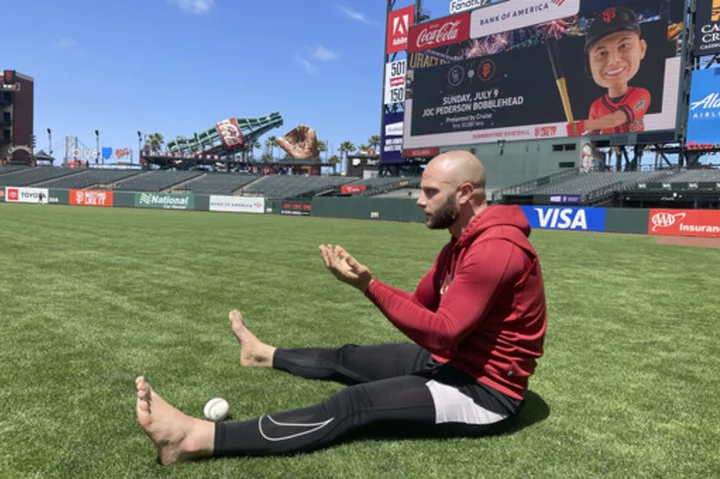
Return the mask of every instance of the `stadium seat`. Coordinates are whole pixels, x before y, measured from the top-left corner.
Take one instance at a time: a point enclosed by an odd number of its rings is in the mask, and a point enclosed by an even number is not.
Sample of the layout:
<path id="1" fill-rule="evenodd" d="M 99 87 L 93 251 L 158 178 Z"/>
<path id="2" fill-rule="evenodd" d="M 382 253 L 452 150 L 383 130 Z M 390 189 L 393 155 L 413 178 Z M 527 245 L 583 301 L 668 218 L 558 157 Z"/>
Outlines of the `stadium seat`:
<path id="1" fill-rule="evenodd" d="M 158 170 L 144 173 L 119 182 L 112 188 L 116 190 L 133 191 L 149 191 L 158 192 L 177 185 L 204 174 L 202 171 L 178 171 Z"/>

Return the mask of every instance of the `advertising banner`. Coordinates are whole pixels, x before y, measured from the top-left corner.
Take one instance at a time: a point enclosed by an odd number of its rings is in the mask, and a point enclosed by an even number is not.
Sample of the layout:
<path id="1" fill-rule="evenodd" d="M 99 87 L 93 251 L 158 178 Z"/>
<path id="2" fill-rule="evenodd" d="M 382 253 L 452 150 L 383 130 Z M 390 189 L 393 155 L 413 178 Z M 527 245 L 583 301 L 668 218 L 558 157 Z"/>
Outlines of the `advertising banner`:
<path id="1" fill-rule="evenodd" d="M 312 208 L 312 203 L 287 202 L 283 202 L 282 208 L 280 214 L 284 215 L 305 216 L 311 216 Z"/>
<path id="2" fill-rule="evenodd" d="M 720 237 L 720 210 L 685 210 L 663 209 L 651 209 L 648 224 L 648 234 L 655 235 L 689 236 L 698 237 Z"/>
<path id="3" fill-rule="evenodd" d="M 472 10 L 477 8 L 486 6 L 491 4 L 493 0 L 451 0 L 449 6 L 449 14 L 455 14 L 460 12 Z M 504 1 L 506 0 L 499 0 Z"/>
<path id="4" fill-rule="evenodd" d="M 688 150 L 702 150 L 714 148 L 720 148 L 720 67 L 710 69 L 696 70 L 692 71 L 692 81 L 688 114 L 687 145 Z"/>
<path id="5" fill-rule="evenodd" d="M 401 61 L 390 62 L 386 64 L 385 79 L 385 90 L 384 101 L 385 105 L 396 103 L 401 103 L 405 101 L 405 85 L 407 69 L 407 60 L 399 60 Z"/>
<path id="6" fill-rule="evenodd" d="M 161 193 L 135 193 L 135 207 L 154 208 L 168 209 L 191 210 L 194 208 L 194 196 L 192 195 L 169 194 Z"/>
<path id="7" fill-rule="evenodd" d="M 696 20 L 694 50 L 693 52 L 695 56 L 701 56 L 714 55 L 720 53 L 720 0 L 696 0 Z"/>
<path id="8" fill-rule="evenodd" d="M 676 128 L 681 76 L 682 33 L 684 26 L 684 0 L 562 0 L 533 0 L 522 4 L 511 0 L 471 11 L 470 39 L 410 54 L 405 92 L 404 148 L 447 146 L 499 141 L 580 136 L 602 139 L 610 135 L 659 131 L 673 132 Z"/>
<path id="9" fill-rule="evenodd" d="M 235 118 L 230 118 L 216 124 L 216 127 L 219 137 L 227 151 L 233 151 L 245 147 L 245 138 L 241 131 L 239 124 Z"/>
<path id="10" fill-rule="evenodd" d="M 91 190 L 70 190 L 69 195 L 69 204 L 79 206 L 109 207 L 113 206 L 113 191 Z"/>
<path id="11" fill-rule="evenodd" d="M 579 204 L 581 201 L 581 196 L 577 195 L 553 195 L 549 197 L 549 202 L 556 204 Z"/>
<path id="12" fill-rule="evenodd" d="M 470 38 L 470 13 L 468 12 L 436 20 L 415 25 L 410 30 L 408 44 L 408 52 L 411 53 L 437 48 L 456 43 L 466 41 Z"/>
<path id="13" fill-rule="evenodd" d="M 246 197 L 210 195 L 209 211 L 225 212 L 248 213 L 264 213 L 265 205 L 265 197 Z"/>
<path id="14" fill-rule="evenodd" d="M 408 35 L 410 26 L 414 24 L 415 6 L 410 6 L 391 12 L 388 17 L 387 32 L 386 53 L 389 54 L 405 51 L 407 48 Z"/>
<path id="15" fill-rule="evenodd" d="M 383 131 L 381 161 L 384 164 L 395 163 L 399 163 L 403 161 L 402 155 L 403 143 L 403 121 L 404 115 L 401 111 L 394 113 L 386 113 L 384 122 L 385 126 Z"/>
<path id="16" fill-rule="evenodd" d="M 5 201 L 8 202 L 36 203 L 41 204 L 49 204 L 49 190 L 45 188 L 10 187 L 5 187 Z"/>
<path id="17" fill-rule="evenodd" d="M 409 149 L 403 151 L 403 157 L 411 158 L 416 157 L 421 157 L 428 158 L 437 156 L 441 153 L 439 148 L 421 148 L 419 149 Z"/>
<path id="18" fill-rule="evenodd" d="M 341 188 L 341 193 L 344 194 L 350 194 L 361 193 L 365 191 L 366 191 L 367 187 L 366 185 L 342 185 Z"/>
<path id="19" fill-rule="evenodd" d="M 523 211 L 529 222 L 531 228 L 542 229 L 568 230 L 601 232 L 605 231 L 606 209 L 584 208 L 540 207 L 526 206 L 522 206 Z"/>

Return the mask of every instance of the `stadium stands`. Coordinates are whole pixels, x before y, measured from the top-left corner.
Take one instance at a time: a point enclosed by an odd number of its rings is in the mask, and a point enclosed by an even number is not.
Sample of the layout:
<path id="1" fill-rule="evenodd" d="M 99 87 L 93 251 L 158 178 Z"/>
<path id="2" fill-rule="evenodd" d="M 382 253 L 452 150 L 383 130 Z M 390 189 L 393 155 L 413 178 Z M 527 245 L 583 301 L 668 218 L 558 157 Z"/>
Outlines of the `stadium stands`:
<path id="1" fill-rule="evenodd" d="M 199 178 L 195 179 L 177 188 L 172 189 L 176 192 L 191 192 L 197 194 L 212 194 L 231 195 L 236 191 L 261 177 L 253 175 L 230 173 L 209 173 Z"/>
<path id="2" fill-rule="evenodd" d="M 98 186 L 109 187 L 114 183 L 142 173 L 142 170 L 123 170 L 101 169 L 91 169 L 85 170 L 78 174 L 46 181 L 38 185 L 43 187 L 65 189 L 80 189 Z"/>
<path id="3" fill-rule="evenodd" d="M 23 168 L 19 170 L 0 175 L 0 186 L 6 186 L 23 187 L 32 185 L 46 181 L 54 178 L 58 178 L 71 175 L 76 175 L 81 172 L 75 169 L 52 167 L 37 167 L 33 168 Z"/>
<path id="4" fill-rule="evenodd" d="M 358 178 L 353 177 L 325 176 L 302 176 L 280 175 L 263 176 L 257 181 L 243 188 L 243 195 L 254 195 L 265 196 L 269 198 L 288 198 L 306 196 L 312 196 L 329 191 L 333 191 L 337 188 L 343 185 L 358 181 Z"/>
<path id="5" fill-rule="evenodd" d="M 399 189 L 386 193 L 380 194 L 373 196 L 376 198 L 390 198 L 413 199 L 418 199 L 422 191 L 418 189 L 402 188 L 404 189 Z"/>
<path id="6" fill-rule="evenodd" d="M 565 173 L 542 178 L 534 181 L 500 190 L 492 194 L 493 202 L 499 202 L 506 197 L 529 197 L 537 195 L 576 195 L 581 197 L 582 202 L 587 204 L 601 202 L 612 198 L 614 193 L 626 191 L 633 189 L 640 183 L 668 181 L 674 181 L 669 178 L 676 174 L 677 170 L 638 171 L 624 172 L 599 172 L 581 173 L 576 169 Z"/>
<path id="7" fill-rule="evenodd" d="M 678 182 L 676 183 L 685 182 L 720 182 L 720 169 L 698 169 L 696 170 L 689 170 L 680 172 L 676 175 L 663 179 L 666 182 Z"/>
<path id="8" fill-rule="evenodd" d="M 603 189 L 613 185 L 617 185 L 617 191 L 621 191 L 629 187 L 633 187 L 640 182 L 647 182 L 666 177 L 668 173 L 663 171 L 656 171 L 644 172 L 599 173 L 593 173 L 581 174 L 576 177 L 561 183 L 552 185 L 544 186 L 529 191 L 525 194 L 538 195 L 558 194 L 573 195 L 587 195 L 597 190 Z"/>
<path id="9" fill-rule="evenodd" d="M 20 170 L 21 169 L 26 168 L 26 166 L 22 165 L 0 165 L 0 175 Z"/>
<path id="10" fill-rule="evenodd" d="M 382 178 L 381 177 L 363 180 L 367 186 L 366 190 L 357 196 L 365 197 L 381 195 L 392 192 L 399 189 L 408 188 L 418 188 L 420 184 L 421 178 L 417 177 L 399 178 L 398 177 Z"/>
<path id="11" fill-rule="evenodd" d="M 367 190 L 353 195 L 362 197 L 417 198 L 421 177 L 379 177 L 363 179 L 355 177 L 335 176 L 274 175 L 262 176 L 240 173 L 224 173 L 220 172 L 112 169 L 78 169 L 54 167 L 39 167 L 29 168 L 22 165 L 1 165 L 0 170 L 0 186 L 35 187 L 66 189 L 94 188 L 127 191 L 142 191 L 229 195 L 260 196 L 275 199 L 340 194 L 342 185 L 364 185 Z M 492 202 L 519 202 L 524 205 L 532 196 L 579 195 L 583 204 L 591 206 L 614 200 L 616 193 L 625 192 L 637 193 L 657 189 L 659 184 L 686 183 L 702 183 L 720 184 L 720 169 L 672 169 L 632 172 L 599 172 L 583 173 L 575 169 L 489 192 Z"/>
<path id="12" fill-rule="evenodd" d="M 157 170 L 144 173 L 119 182 L 114 185 L 112 189 L 116 190 L 131 191 L 149 191 L 158 192 L 171 187 L 179 185 L 205 173 L 201 171 L 175 171 Z"/>

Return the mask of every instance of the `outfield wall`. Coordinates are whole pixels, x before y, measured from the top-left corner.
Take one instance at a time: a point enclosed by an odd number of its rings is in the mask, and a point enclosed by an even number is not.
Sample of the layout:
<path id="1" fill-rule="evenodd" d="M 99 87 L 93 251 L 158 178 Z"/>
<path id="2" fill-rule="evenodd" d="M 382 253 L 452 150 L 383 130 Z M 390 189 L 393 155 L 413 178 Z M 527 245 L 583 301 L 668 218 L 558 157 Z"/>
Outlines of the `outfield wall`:
<path id="1" fill-rule="evenodd" d="M 102 207 L 115 207 L 204 211 L 227 213 L 270 214 L 424 223 L 424 215 L 414 199 L 343 197 L 294 198 L 279 200 L 256 197 L 180 194 L 94 190 L 72 190 L 24 187 L 0 187 L 0 201 L 20 203 Z M 603 232 L 671 236 L 706 237 L 720 237 L 720 210 L 642 209 L 618 208 L 592 208 L 549 206 L 521 206 L 532 228 L 571 231 Z"/>

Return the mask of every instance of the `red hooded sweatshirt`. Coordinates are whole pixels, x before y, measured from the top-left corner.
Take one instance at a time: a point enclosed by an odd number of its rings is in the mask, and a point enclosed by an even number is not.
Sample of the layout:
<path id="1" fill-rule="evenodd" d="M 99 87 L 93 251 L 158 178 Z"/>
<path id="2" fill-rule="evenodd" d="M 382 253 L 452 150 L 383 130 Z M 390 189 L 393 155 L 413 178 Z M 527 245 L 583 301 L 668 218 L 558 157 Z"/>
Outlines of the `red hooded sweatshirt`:
<path id="1" fill-rule="evenodd" d="M 420 282 L 413 295 L 373 279 L 365 294 L 396 327 L 417 344 L 431 352 L 436 361 L 450 364 L 468 373 L 487 386 L 516 399 L 522 399 L 530 377 L 535 371 L 537 359 L 542 356 L 546 326 L 546 304 L 541 267 L 535 251 L 529 241 L 530 227 L 520 206 L 490 206 L 471 221 L 458 239 L 452 238 L 437 256 L 432 268 Z"/>

